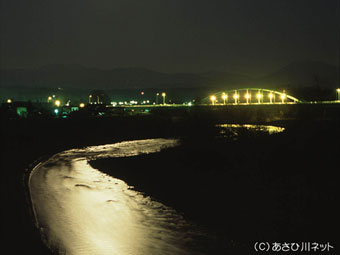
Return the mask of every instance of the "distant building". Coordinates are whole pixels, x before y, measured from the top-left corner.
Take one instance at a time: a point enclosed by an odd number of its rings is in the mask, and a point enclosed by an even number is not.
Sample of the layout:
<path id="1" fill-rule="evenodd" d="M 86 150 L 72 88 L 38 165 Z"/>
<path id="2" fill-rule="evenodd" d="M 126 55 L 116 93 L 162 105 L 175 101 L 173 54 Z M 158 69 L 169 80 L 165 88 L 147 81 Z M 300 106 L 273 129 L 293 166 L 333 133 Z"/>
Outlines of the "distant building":
<path id="1" fill-rule="evenodd" d="M 102 90 L 93 90 L 89 95 L 89 104 L 110 104 L 110 99 L 108 95 Z"/>

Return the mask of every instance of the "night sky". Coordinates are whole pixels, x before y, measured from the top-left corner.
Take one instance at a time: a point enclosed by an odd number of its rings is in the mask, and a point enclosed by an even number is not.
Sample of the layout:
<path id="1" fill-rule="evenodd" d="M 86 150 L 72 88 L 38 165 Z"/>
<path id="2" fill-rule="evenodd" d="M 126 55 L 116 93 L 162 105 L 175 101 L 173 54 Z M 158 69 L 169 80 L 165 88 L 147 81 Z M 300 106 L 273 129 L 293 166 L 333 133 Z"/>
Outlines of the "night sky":
<path id="1" fill-rule="evenodd" d="M 132 66 L 143 67 L 166 72 L 199 72 L 213 70 L 219 70 L 249 74 L 265 74 L 297 60 L 315 60 L 337 65 L 339 60 L 339 0 L 173 0 L 40 0 L 0 0 L 1 28 L 1 57 L 0 68 L 34 68 L 47 64 L 79 64 L 89 67 L 94 67 L 107 69 Z"/>

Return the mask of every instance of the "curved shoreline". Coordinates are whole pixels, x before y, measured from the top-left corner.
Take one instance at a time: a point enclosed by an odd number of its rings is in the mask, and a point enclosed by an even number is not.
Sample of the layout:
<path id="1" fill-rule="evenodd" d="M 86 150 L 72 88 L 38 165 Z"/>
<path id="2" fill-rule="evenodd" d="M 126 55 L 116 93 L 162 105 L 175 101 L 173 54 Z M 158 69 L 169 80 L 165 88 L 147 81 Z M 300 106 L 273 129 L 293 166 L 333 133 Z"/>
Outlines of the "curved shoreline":
<path id="1" fill-rule="evenodd" d="M 68 165 L 68 163 L 66 162 L 70 161 L 71 164 L 69 167 L 72 167 L 66 171 L 71 171 L 72 168 L 73 170 L 73 163 L 71 163 L 72 162 L 76 163 L 77 164 L 84 164 L 82 163 L 80 162 L 85 162 L 89 159 L 99 158 L 114 157 L 119 157 L 126 156 L 125 153 L 127 153 L 127 155 L 131 156 L 145 154 L 145 153 L 147 154 L 160 151 L 161 149 L 175 146 L 175 145 L 179 143 L 175 140 L 171 139 L 149 139 L 147 140 L 141 140 L 125 142 L 124 144 L 124 142 L 111 145 L 95 146 L 87 147 L 83 149 L 75 149 L 62 152 L 54 155 L 46 161 L 39 163 L 41 164 L 36 165 L 36 167 L 32 169 L 32 171 L 29 178 L 29 187 L 31 196 L 31 200 L 32 204 L 33 212 L 35 214 L 35 218 L 37 223 L 37 226 L 38 228 L 43 227 L 44 231 L 42 232 L 40 231 L 42 235 L 42 238 L 45 244 L 47 244 L 51 249 L 51 247 L 53 248 L 56 243 L 58 248 L 60 244 L 61 245 L 63 244 L 58 242 L 60 242 L 60 240 L 64 240 L 66 238 L 65 236 L 65 231 L 63 230 L 59 230 L 55 229 L 55 225 L 53 228 L 53 226 L 55 223 L 49 227 L 49 225 L 45 225 L 50 221 L 49 218 L 53 219 L 53 215 L 58 214 L 58 222 L 59 222 L 60 219 L 59 218 L 63 219 L 63 221 L 68 219 L 69 215 L 68 217 L 66 214 L 67 218 L 63 218 L 65 217 L 61 214 L 54 210 L 50 217 L 49 214 L 45 214 L 49 211 L 46 211 L 46 208 L 50 208 L 48 207 L 52 206 L 53 209 L 53 205 L 47 205 L 46 204 L 47 201 L 50 201 L 50 199 L 48 199 L 50 191 L 46 190 L 46 194 L 44 190 L 43 200 L 40 202 L 39 202 L 40 198 L 39 199 L 40 195 L 37 197 L 36 193 L 33 197 L 33 195 L 35 191 L 31 189 L 34 187 L 34 189 L 41 190 L 41 188 L 36 187 L 37 183 L 40 187 L 42 184 L 42 188 L 44 186 L 43 182 L 45 181 L 39 179 L 35 180 L 37 178 L 37 174 L 41 175 L 43 178 L 52 178 L 52 177 L 47 177 L 50 175 L 53 173 L 55 173 L 51 176 L 56 176 L 55 177 L 53 177 L 53 182 L 56 184 L 52 187 L 51 186 L 52 190 L 53 190 L 57 188 L 59 191 L 59 181 L 54 178 L 57 176 L 54 175 L 57 174 L 59 174 L 58 168 L 62 169 L 58 166 L 59 163 L 56 162 L 60 162 L 59 159 L 60 158 L 66 159 L 66 161 L 64 160 L 60 163 L 61 165 L 59 166 L 61 166 L 66 163 L 67 167 Z M 169 244 L 164 243 L 162 243 L 161 239 L 147 239 L 147 242 L 138 242 L 134 244 L 133 242 L 135 241 L 133 240 L 131 240 L 128 242 L 135 245 L 128 249 L 135 249 L 132 247 L 134 247 L 136 244 L 138 248 L 138 246 L 143 245 L 143 243 L 145 243 L 145 245 L 149 245 L 147 244 L 152 240 L 153 240 L 153 245 L 156 245 L 160 247 L 159 249 L 166 249 L 161 253 L 166 254 L 179 254 L 176 252 L 171 250 L 182 249 L 184 248 L 185 247 L 181 248 L 175 246 L 177 246 L 176 244 L 172 245 L 170 245 L 168 242 L 170 242 L 170 243 L 175 242 L 175 243 L 180 242 L 177 244 L 181 244 L 179 243 L 183 241 L 179 241 L 180 239 L 177 242 L 176 239 L 177 237 L 174 236 L 179 236 L 184 234 L 185 236 L 185 232 L 179 232 L 178 234 L 172 233 L 173 229 L 172 231 L 171 228 L 164 228 L 162 236 L 162 240 L 164 237 L 166 241 L 169 237 L 170 238 L 169 240 L 167 243 Z M 178 221 L 174 219 L 177 217 L 173 212 L 166 213 L 166 211 L 171 210 L 173 209 L 165 209 L 165 211 L 154 218 L 154 217 L 149 218 L 149 217 L 145 219 L 151 220 L 150 224 L 148 226 L 144 231 L 146 232 L 144 233 L 143 231 L 143 235 L 147 235 L 151 234 L 153 230 L 151 229 L 156 228 L 157 230 L 160 226 L 162 229 L 161 225 L 157 226 L 158 223 L 156 222 L 163 217 L 171 217 L 168 219 L 166 218 L 164 219 L 165 221 L 164 224 L 168 224 L 166 223 L 169 219 L 170 221 L 172 217 L 176 217 L 172 220 Z M 80 182 L 80 184 L 75 184 L 73 189 L 77 190 L 79 190 L 79 187 L 91 185 L 89 187 L 89 192 L 94 192 L 92 191 L 98 189 L 96 188 L 95 188 L 97 185 L 100 185 L 100 183 L 92 184 L 87 184 L 86 185 L 87 181 L 84 182 Z M 55 243 L 55 241 L 52 240 L 56 237 L 53 237 L 51 240 L 51 236 L 57 235 L 56 238 L 57 236 L 58 238 L 58 234 L 57 233 L 61 231 L 64 232 L 64 237 Z M 67 202 L 67 198 L 64 202 L 64 199 L 57 203 L 60 203 L 62 201 L 62 208 L 64 208 L 63 210 L 67 210 L 67 206 L 71 206 L 72 207 L 77 205 L 75 204 L 73 204 L 73 205 Z M 157 215 L 158 205 L 157 205 L 155 209 L 149 209 L 147 209 L 152 211 L 149 211 L 148 214 L 151 213 L 157 213 L 154 215 Z M 64 249 L 68 250 L 70 248 L 70 244 L 65 245 L 67 246 L 60 246 L 60 247 L 62 250 Z M 41 218 L 41 213 L 44 213 L 44 222 L 42 226 L 41 225 L 41 221 L 40 216 Z M 49 234 L 49 236 L 46 236 L 46 240 L 44 237 L 44 233 L 50 232 L 48 231 L 53 231 L 50 233 L 56 233 L 54 234 Z M 42 203 L 44 200 L 44 206 L 41 208 L 45 208 L 42 212 L 39 203 Z M 62 194 L 62 192 L 60 195 L 53 195 L 52 200 L 53 201 L 55 201 L 56 198 Z M 147 253 L 150 254 L 157 254 L 162 250 L 158 251 L 156 249 L 156 253 L 150 253 L 151 250 Z M 78 177 L 72 177 L 72 173 L 70 177 L 72 179 L 68 179 L 68 180 L 72 180 L 73 178 L 76 178 L 76 179 L 74 179 L 75 182 L 77 178 L 80 178 Z M 74 227 L 72 227 L 72 232 L 75 231 L 77 231 L 78 228 Z M 81 174 L 85 171 L 84 173 L 86 173 L 85 169 L 80 169 L 82 170 L 78 173 Z M 50 171 L 53 171 L 44 173 L 46 172 L 41 172 L 42 171 L 49 171 L 48 169 L 51 167 L 53 167 Z M 93 242 L 91 241 L 96 241 L 94 240 L 88 239 L 90 240 L 86 241 L 87 245 L 89 245 L 88 241 Z M 75 254 L 79 254 L 74 249 L 73 252 L 70 252 L 73 254 L 74 251 L 74 255 Z M 185 252 L 184 251 L 184 250 L 182 250 L 181 253 L 182 254 L 190 254 Z M 86 219 L 85 221 L 81 221 L 83 225 L 85 224 L 86 226 Z M 183 223 L 178 222 L 179 226 L 180 228 Z M 109 201 L 117 201 L 114 199 L 109 199 L 111 200 L 106 200 Z M 68 226 L 70 224 L 72 225 L 71 226 L 75 223 L 73 222 L 72 224 L 71 223 L 67 223 Z M 142 249 L 151 249 L 146 246 L 144 246 L 146 247 Z M 92 251 L 93 254 L 97 254 L 96 252 L 97 251 Z M 81 223 L 79 221 L 81 219 L 77 219 L 77 221 L 80 223 L 76 223 L 77 224 Z M 173 225 L 173 226 L 177 228 L 177 224 Z M 93 214 L 92 212 L 91 215 L 97 215 L 97 213 Z M 105 235 L 104 229 L 102 233 L 101 231 L 101 236 L 104 232 Z M 82 238 L 85 238 L 84 240 L 88 240 L 86 238 L 85 236 Z M 40 174 L 36 171 L 40 170 L 40 172 Z M 46 164 L 49 165 L 46 169 Z M 157 204 L 156 202 L 153 202 L 149 205 L 152 205 L 152 203 L 156 203 Z M 144 196 L 141 196 L 141 198 L 136 198 L 138 199 L 140 199 Z M 58 223 L 58 227 L 59 228 L 60 223 Z M 89 247 L 88 247 L 87 249 L 93 249 Z M 90 180 L 89 178 L 89 181 L 92 180 L 92 176 Z M 111 177 L 104 177 L 107 178 L 113 178 Z M 58 167 L 55 170 L 54 167 Z M 156 224 L 155 226 L 151 225 L 153 224 Z M 119 231 L 118 228 L 116 231 L 120 232 Z M 75 242 L 78 244 L 79 246 L 79 242 Z M 156 210 L 156 211 L 153 212 L 152 210 Z M 94 224 L 93 220 L 92 223 L 90 224 Z M 126 225 L 125 228 L 129 226 L 127 225 Z M 82 188 L 81 191 L 82 189 L 84 193 L 85 192 Z M 144 204 L 144 202 L 140 202 L 143 204 Z M 78 192 L 76 193 L 73 194 L 78 194 Z M 69 232 L 67 231 L 66 231 L 67 234 Z M 103 253 L 98 253 L 98 254 L 102 254 Z M 100 177 L 97 177 L 94 179 L 98 178 Z M 37 205 L 39 205 L 38 207 L 37 209 Z M 74 210 L 76 209 L 72 209 L 72 211 Z M 37 212 L 36 210 L 38 210 L 38 214 Z M 135 234 L 138 233 L 137 231 Z M 86 165 L 82 166 L 84 167 Z M 45 180 L 48 181 L 48 179 Z M 130 196 L 129 194 L 128 198 Z M 63 207 L 66 206 L 66 208 Z M 70 216 L 72 217 L 74 217 L 74 216 Z M 167 232 L 169 233 L 167 234 L 166 234 Z M 182 234 L 178 235 L 180 233 Z M 82 236 L 82 234 L 79 235 Z M 113 243 L 115 243 L 114 240 Z M 131 245 L 126 246 L 127 247 Z M 135 146 L 133 145 L 136 144 Z M 47 173 L 47 176 L 44 175 L 46 175 Z M 34 179 L 35 181 L 33 182 Z M 114 186 L 117 187 L 119 186 Z M 131 192 L 133 191 L 128 191 Z M 72 194 L 74 193 L 69 193 Z M 87 201 L 86 204 L 88 203 Z M 47 209 L 50 210 L 52 209 Z M 94 209 L 89 209 L 92 210 Z M 118 216 L 119 218 L 119 213 Z M 151 223 L 154 222 L 156 223 Z M 53 232 L 56 231 L 58 232 Z M 55 165 L 56 163 L 57 165 Z M 68 182 L 70 181 L 66 181 Z M 115 184 L 117 184 L 116 182 Z M 126 185 L 125 183 L 124 185 Z M 69 187 L 68 189 L 70 189 Z M 59 194 L 59 192 L 57 193 Z M 62 198 L 61 196 L 60 200 L 61 198 Z M 147 203 L 149 203 L 148 201 Z M 75 208 L 77 208 L 76 206 Z M 164 210 L 163 208 L 162 210 Z M 66 212 L 68 211 L 64 211 Z M 100 215 L 99 213 L 98 215 Z M 116 215 L 115 217 L 117 217 Z M 145 217 L 144 215 L 143 217 Z M 91 232 L 93 232 L 92 230 Z M 171 231 L 169 232 L 167 231 Z M 153 233 L 152 235 L 154 235 Z M 77 234 L 76 236 L 78 236 Z M 154 236 L 153 238 L 155 238 Z M 138 147 L 139 146 L 141 147 Z M 123 149 L 120 149 L 121 148 Z M 110 182 L 110 179 L 109 180 Z M 95 181 L 96 183 L 96 180 Z M 58 186 L 55 186 L 56 185 Z M 98 186 L 99 187 L 101 186 Z M 78 189 L 77 188 L 78 186 Z M 101 188 L 99 189 L 100 190 Z M 46 200 L 47 199 L 49 200 Z M 148 233 L 150 234 L 147 234 Z M 65 248 L 62 248 L 63 247 Z M 161 248 L 162 247 L 164 248 Z"/>

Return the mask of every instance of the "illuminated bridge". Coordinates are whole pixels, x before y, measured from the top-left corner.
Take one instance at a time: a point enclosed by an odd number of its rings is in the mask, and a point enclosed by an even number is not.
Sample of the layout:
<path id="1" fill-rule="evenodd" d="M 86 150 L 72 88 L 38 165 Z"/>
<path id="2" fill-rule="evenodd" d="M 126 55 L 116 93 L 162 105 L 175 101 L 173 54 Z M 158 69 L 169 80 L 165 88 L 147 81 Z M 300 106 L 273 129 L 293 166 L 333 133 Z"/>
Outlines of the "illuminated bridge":
<path id="1" fill-rule="evenodd" d="M 231 104 L 272 104 L 293 103 L 297 103 L 302 101 L 285 93 L 285 91 L 281 92 L 276 91 L 267 89 L 257 88 L 243 88 L 241 89 L 237 89 L 226 91 L 222 91 L 210 96 L 203 99 L 203 103 L 208 104 L 216 105 Z"/>

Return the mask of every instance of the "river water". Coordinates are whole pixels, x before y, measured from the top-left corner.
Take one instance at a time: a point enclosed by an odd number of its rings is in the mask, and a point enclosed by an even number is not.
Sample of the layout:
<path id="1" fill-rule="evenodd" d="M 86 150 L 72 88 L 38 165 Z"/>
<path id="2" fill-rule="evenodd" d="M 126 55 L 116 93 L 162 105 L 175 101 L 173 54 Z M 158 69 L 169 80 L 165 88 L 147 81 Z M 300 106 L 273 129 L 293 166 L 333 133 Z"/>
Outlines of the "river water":
<path id="1" fill-rule="evenodd" d="M 150 139 L 124 142 L 109 145 L 95 146 L 78 149 L 74 149 L 62 152 L 37 165 L 32 171 L 29 180 L 29 187 L 36 226 L 40 231 L 46 245 L 57 254 L 117 254 L 121 255 L 154 254 L 210 254 L 208 250 L 198 251 L 196 247 L 199 241 L 205 238 L 205 234 L 199 231 L 196 227 L 185 221 L 183 217 L 173 209 L 162 204 L 136 191 L 125 182 L 107 175 L 91 167 L 87 161 L 101 158 L 126 157 L 159 152 L 163 149 L 178 146 L 180 141 L 173 139 Z M 222 126 L 222 128 L 240 128 L 236 126 Z"/>
<path id="2" fill-rule="evenodd" d="M 55 155 L 46 161 L 41 163 L 34 168 L 29 179 L 29 186 L 36 224 L 40 231 L 48 247 L 60 254 L 151 254 L 193 254 L 192 241 L 201 235 L 174 210 L 149 198 L 134 190 L 123 181 L 106 175 L 91 167 L 86 161 L 108 157 L 125 157 L 148 153 L 155 153 L 164 148 L 177 146 L 179 141 L 171 139 L 151 139 L 118 143 L 112 145 L 96 146 L 66 151 Z"/>

